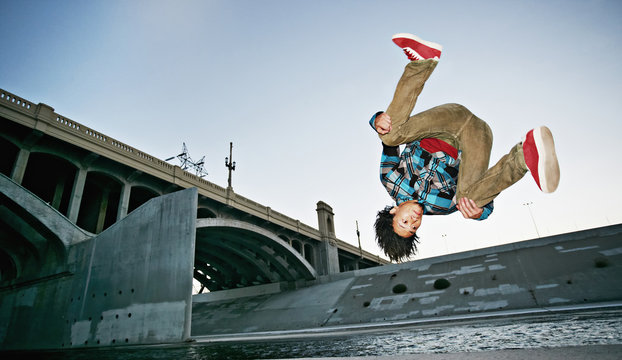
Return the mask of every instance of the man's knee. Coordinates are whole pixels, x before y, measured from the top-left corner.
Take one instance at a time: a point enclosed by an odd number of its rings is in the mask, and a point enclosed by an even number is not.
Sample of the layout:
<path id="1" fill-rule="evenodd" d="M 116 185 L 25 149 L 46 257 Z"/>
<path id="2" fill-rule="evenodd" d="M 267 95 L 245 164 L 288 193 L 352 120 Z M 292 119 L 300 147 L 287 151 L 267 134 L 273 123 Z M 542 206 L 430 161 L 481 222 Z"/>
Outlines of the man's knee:
<path id="1" fill-rule="evenodd" d="M 473 116 L 471 121 L 474 123 L 474 126 L 480 134 L 480 141 L 488 145 L 489 149 L 492 147 L 493 137 L 493 133 L 490 127 L 486 122 L 474 115 Z"/>
<path id="2" fill-rule="evenodd" d="M 475 115 L 467 108 L 463 105 L 455 103 L 447 103 L 449 104 L 440 105 L 439 108 L 442 108 L 448 111 L 453 115 L 449 116 L 451 117 L 458 120 L 459 119 L 467 119 Z"/>
<path id="3" fill-rule="evenodd" d="M 443 105 L 450 111 L 454 113 L 454 117 L 458 119 L 466 119 L 461 128 L 458 132 L 458 136 L 465 131 L 472 134 L 473 132 L 478 133 L 481 135 L 482 140 L 492 142 L 493 137 L 491 128 L 489 126 L 486 122 L 475 115 L 467 108 L 465 106 L 458 104 L 447 104 Z"/>
<path id="4" fill-rule="evenodd" d="M 396 131 L 392 131 L 388 133 L 383 135 L 380 135 L 381 142 L 388 146 L 398 146 L 403 144 L 403 136 L 402 136 Z"/>

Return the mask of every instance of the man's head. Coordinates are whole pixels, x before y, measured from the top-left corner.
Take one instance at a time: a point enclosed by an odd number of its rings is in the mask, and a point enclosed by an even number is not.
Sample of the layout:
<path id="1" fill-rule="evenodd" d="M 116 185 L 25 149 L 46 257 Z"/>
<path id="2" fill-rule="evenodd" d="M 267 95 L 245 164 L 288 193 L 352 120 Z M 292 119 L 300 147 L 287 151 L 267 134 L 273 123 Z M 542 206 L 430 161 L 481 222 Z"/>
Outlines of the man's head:
<path id="1" fill-rule="evenodd" d="M 415 201 L 408 201 L 393 207 L 388 207 L 378 212 L 375 224 L 376 238 L 378 244 L 391 261 L 400 261 L 406 259 L 416 253 L 418 240 L 416 233 L 421 224 L 423 209 L 421 205 Z"/>

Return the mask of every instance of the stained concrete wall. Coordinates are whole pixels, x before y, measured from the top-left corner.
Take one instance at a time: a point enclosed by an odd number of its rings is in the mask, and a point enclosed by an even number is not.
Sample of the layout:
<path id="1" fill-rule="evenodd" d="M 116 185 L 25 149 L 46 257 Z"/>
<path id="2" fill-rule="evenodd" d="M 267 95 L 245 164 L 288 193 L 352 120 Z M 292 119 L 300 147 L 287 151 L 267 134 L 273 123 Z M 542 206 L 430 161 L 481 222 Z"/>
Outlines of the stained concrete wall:
<path id="1" fill-rule="evenodd" d="M 75 244 L 68 246 L 65 270 L 48 277 L 0 288 L 0 350 L 21 349 L 67 348 L 180 342 L 188 339 L 190 335 L 192 284 L 196 229 L 197 190 L 193 188 L 152 199 L 117 223 L 98 235 Z"/>
<path id="2" fill-rule="evenodd" d="M 435 318 L 444 316 L 478 314 L 502 310 L 544 308 L 565 305 L 622 301 L 622 225 L 607 227 L 421 260 L 395 265 L 389 265 L 327 276 L 311 286 L 297 290 L 280 292 L 258 288 L 254 295 L 252 288 L 248 288 L 236 298 L 219 292 L 195 298 L 192 325 L 192 336 L 317 328 L 325 326 L 340 326 Z M 438 289 L 433 285 L 437 279 L 446 279 L 451 283 L 448 288 Z"/>

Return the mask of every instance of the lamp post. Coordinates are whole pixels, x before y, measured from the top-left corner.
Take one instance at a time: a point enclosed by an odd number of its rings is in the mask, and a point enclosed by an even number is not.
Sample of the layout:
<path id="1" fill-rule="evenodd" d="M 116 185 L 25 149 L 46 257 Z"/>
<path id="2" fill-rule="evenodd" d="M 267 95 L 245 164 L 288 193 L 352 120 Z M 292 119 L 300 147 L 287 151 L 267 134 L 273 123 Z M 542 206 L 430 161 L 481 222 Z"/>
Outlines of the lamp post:
<path id="1" fill-rule="evenodd" d="M 534 203 L 530 201 L 525 203 L 524 203 L 521 205 L 527 206 L 528 210 L 535 228 L 538 238 L 540 238 L 539 232 L 536 225 L 535 220 L 532 213 L 530 206 L 531 205 Z"/>
<path id="2" fill-rule="evenodd" d="M 232 173 L 235 169 L 236 164 L 235 161 L 232 161 L 232 142 L 230 142 L 230 156 L 225 158 L 225 165 L 228 169 L 228 188 L 232 188 Z"/>
<path id="3" fill-rule="evenodd" d="M 358 240 L 359 249 L 360 253 L 360 257 L 362 260 L 363 256 L 362 249 L 360 238 L 360 233 L 358 225 L 358 221 L 356 219 L 356 233 Z"/>

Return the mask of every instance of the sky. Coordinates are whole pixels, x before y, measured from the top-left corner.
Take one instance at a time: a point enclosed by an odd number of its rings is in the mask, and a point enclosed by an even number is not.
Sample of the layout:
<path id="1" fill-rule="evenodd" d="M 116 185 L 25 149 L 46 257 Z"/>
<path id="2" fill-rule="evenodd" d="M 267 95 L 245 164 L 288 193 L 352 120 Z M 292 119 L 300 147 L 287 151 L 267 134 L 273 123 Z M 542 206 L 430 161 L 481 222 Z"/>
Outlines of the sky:
<path id="1" fill-rule="evenodd" d="M 379 180 L 380 141 L 367 122 L 374 113 L 387 108 L 407 59 L 400 49 L 391 42 L 391 35 L 405 31 L 443 45 L 442 57 L 418 101 L 414 113 L 449 102 L 461 103 L 489 124 L 495 136 L 491 157 L 491 166 L 535 126 L 547 125 L 554 134 L 562 175 L 557 192 L 543 195 L 529 174 L 497 197 L 493 214 L 485 221 L 466 220 L 459 214 L 425 217 L 418 233 L 420 240 L 418 259 L 622 223 L 619 146 L 622 123 L 619 112 L 622 101 L 622 2 L 615 0 L 438 1 L 396 0 L 230 0 L 226 1 L 98 0 L 0 0 L 0 88 L 31 101 L 50 105 L 58 113 L 162 160 L 180 154 L 184 142 L 194 161 L 205 156 L 206 180 L 226 188 L 228 170 L 223 162 L 233 141 L 233 188 L 236 193 L 317 228 L 316 202 L 324 201 L 334 209 L 336 237 L 357 246 L 356 227 L 358 223 L 363 250 L 382 255 L 374 240 L 373 224 L 377 211 L 392 202 Z"/>

